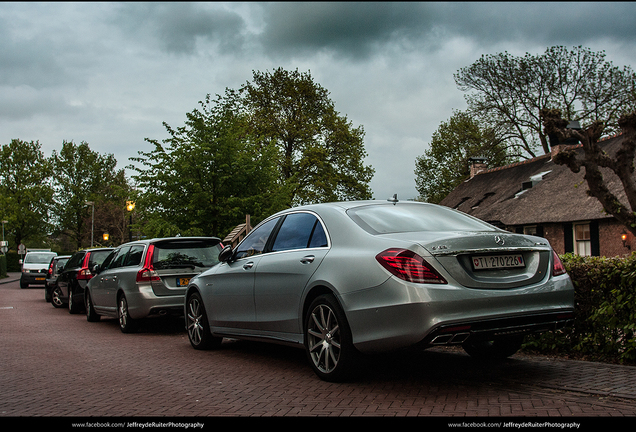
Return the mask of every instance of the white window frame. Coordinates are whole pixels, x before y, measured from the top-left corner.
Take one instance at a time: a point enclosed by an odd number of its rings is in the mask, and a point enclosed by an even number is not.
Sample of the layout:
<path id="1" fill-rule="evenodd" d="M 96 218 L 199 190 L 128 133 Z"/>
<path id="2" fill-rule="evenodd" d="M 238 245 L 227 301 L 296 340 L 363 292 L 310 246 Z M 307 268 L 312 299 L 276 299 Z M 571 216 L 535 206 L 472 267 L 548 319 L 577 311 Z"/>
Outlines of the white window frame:
<path id="1" fill-rule="evenodd" d="M 575 254 L 581 256 L 592 256 L 591 247 L 591 231 L 590 222 L 588 221 L 586 222 L 581 222 L 573 223 L 572 227 L 573 231 L 573 249 Z M 585 229 L 587 226 L 587 239 L 584 234 L 580 239 L 577 232 L 578 227 Z M 582 232 L 585 234 L 585 231 Z"/>

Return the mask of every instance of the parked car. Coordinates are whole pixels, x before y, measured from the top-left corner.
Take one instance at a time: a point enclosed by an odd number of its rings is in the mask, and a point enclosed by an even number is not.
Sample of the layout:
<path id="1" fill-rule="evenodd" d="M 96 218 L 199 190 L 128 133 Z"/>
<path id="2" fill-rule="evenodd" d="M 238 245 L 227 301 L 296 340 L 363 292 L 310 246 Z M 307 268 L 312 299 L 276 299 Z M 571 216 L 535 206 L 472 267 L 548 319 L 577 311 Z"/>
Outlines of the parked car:
<path id="1" fill-rule="evenodd" d="M 59 275 L 57 281 L 57 286 L 53 289 L 52 302 L 55 307 L 61 307 L 68 305 L 69 312 L 73 314 L 81 312 L 84 307 L 84 291 L 88 282 L 94 275 L 92 269 L 103 262 L 113 250 L 113 248 L 92 248 L 79 251 L 72 255 L 66 264 L 63 271 Z"/>
<path id="2" fill-rule="evenodd" d="M 129 242 L 114 250 L 102 265 L 93 270 L 98 275 L 89 282 L 85 298 L 85 307 L 88 321 L 98 321 L 101 316 L 117 317 L 121 331 L 127 333 L 135 331 L 139 320 L 143 318 L 171 314 L 183 315 L 184 296 L 187 285 L 192 277 L 218 263 L 218 255 L 222 249 L 220 239 L 212 237 L 176 237 Z"/>
<path id="3" fill-rule="evenodd" d="M 30 285 L 45 285 L 46 276 L 51 258 L 57 255 L 57 253 L 46 250 L 27 250 L 24 260 L 20 260 L 21 267 L 20 288 L 26 288 Z"/>
<path id="4" fill-rule="evenodd" d="M 51 259 L 45 281 L 45 301 L 50 302 L 52 301 L 52 292 L 56 285 L 57 287 L 57 278 L 59 274 L 63 269 L 66 263 L 71 256 L 69 255 L 62 256 L 56 256 Z"/>
<path id="5" fill-rule="evenodd" d="M 219 256 L 221 263 L 192 279 L 187 291 L 184 307 L 189 341 L 196 350 L 218 347 L 223 337 L 256 339 L 304 347 L 310 364 L 320 378 L 331 382 L 346 379 L 356 366 L 358 355 L 414 347 L 459 344 L 474 357 L 500 358 L 512 355 L 519 349 L 525 334 L 552 330 L 569 324 L 573 318 L 573 286 L 558 257 L 544 238 L 509 233 L 458 211 L 437 205 L 393 200 L 318 204 L 286 210 L 267 218 L 245 237 L 234 250 L 227 246 Z"/>

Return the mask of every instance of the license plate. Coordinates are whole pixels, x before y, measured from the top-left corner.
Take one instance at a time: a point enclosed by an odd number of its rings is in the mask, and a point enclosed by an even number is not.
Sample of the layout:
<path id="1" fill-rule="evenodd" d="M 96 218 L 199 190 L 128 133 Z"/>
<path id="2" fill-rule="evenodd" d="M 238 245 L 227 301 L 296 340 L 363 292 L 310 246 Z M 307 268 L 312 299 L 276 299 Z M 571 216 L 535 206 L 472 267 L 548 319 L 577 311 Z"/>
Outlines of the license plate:
<path id="1" fill-rule="evenodd" d="M 499 269 L 526 267 L 522 254 L 513 254 L 511 255 L 478 256 L 472 257 L 473 267 L 476 270 Z"/>
<path id="2" fill-rule="evenodd" d="M 189 278 L 177 278 L 177 286 L 180 287 L 187 286 L 189 283 L 191 278 L 187 277 Z"/>
<path id="3" fill-rule="evenodd" d="M 46 279 L 43 277 L 36 277 L 35 280 L 38 281 L 43 281 Z"/>

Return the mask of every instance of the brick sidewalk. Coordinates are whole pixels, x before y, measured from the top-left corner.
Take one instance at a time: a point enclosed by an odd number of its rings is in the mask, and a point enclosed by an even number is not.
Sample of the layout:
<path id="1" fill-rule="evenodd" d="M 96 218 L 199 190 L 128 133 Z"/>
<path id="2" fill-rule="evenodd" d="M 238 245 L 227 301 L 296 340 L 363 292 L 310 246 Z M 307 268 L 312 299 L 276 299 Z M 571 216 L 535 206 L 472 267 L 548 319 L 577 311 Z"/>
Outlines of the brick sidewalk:
<path id="1" fill-rule="evenodd" d="M 440 349 L 375 357 L 365 365 L 361 377 L 355 382 L 337 384 L 320 381 L 312 372 L 302 350 L 267 344 L 226 341 L 220 350 L 200 352 L 191 348 L 180 323 L 153 320 L 145 323 L 138 334 L 122 335 L 114 319 L 89 324 L 83 315 L 71 315 L 44 302 L 42 288 L 21 289 L 15 282 L 0 285 L 0 417 L 33 416 L 76 417 L 167 417 L 200 418 L 207 416 L 267 416 L 284 417 L 307 416 L 352 417 L 362 416 L 507 417 L 544 418 L 636 416 L 636 368 L 632 367 L 518 355 L 499 365 L 478 364 L 461 351 Z"/>

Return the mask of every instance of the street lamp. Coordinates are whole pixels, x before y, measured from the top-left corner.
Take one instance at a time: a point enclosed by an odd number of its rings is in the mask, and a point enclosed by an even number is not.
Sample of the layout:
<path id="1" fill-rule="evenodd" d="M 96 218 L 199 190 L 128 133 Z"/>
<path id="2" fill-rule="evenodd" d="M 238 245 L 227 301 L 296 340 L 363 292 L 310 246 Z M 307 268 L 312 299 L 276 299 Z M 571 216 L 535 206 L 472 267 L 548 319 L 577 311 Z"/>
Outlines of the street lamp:
<path id="1" fill-rule="evenodd" d="M 132 222 L 132 211 L 134 210 L 135 206 L 135 202 L 133 201 L 127 201 L 126 204 L 126 208 L 129 213 L 129 242 L 132 241 L 132 232 L 131 228 Z"/>
<path id="2" fill-rule="evenodd" d="M 93 246 L 93 240 L 94 222 L 94 202 L 92 201 L 86 201 L 85 204 L 87 205 L 91 205 L 92 207 L 92 215 L 91 234 L 91 249 Z"/>
<path id="3" fill-rule="evenodd" d="M 4 254 L 8 251 L 8 244 L 9 243 L 5 242 L 4 228 L 4 224 L 9 222 L 5 220 L 3 220 L 1 221 L 2 225 L 2 242 L 0 245 L 1 252 Z"/>

